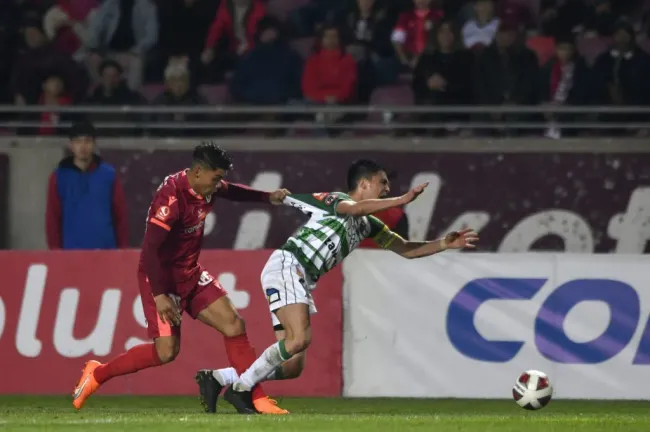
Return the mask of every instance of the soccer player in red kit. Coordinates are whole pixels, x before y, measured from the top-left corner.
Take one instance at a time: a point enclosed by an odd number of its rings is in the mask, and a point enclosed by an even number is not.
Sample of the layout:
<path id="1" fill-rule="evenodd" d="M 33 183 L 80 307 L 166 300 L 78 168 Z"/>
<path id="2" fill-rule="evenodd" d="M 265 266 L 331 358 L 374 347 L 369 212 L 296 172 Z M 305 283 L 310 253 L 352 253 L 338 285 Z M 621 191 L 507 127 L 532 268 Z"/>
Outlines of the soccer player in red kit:
<path id="1" fill-rule="evenodd" d="M 191 167 L 166 177 L 156 192 L 148 212 L 146 228 L 137 276 L 149 336 L 154 342 L 137 346 L 104 364 L 94 360 L 87 362 L 73 394 L 73 405 L 77 410 L 81 409 L 88 398 L 104 383 L 110 379 L 173 361 L 180 351 L 181 317 L 183 311 L 223 334 L 230 365 L 241 374 L 256 360 L 256 355 L 248 340 L 244 323 L 225 292 L 213 276 L 198 263 L 204 229 L 205 217 L 210 212 L 216 197 L 235 201 L 270 202 L 277 205 L 282 203 L 289 192 L 283 189 L 270 193 L 254 190 L 242 185 L 227 182 L 223 179 L 232 166 L 230 157 L 218 146 L 208 142 L 195 148 Z M 286 413 L 264 394 L 259 385 L 245 401 L 234 404 L 239 413 L 250 414 L 255 413 L 282 414 Z"/>

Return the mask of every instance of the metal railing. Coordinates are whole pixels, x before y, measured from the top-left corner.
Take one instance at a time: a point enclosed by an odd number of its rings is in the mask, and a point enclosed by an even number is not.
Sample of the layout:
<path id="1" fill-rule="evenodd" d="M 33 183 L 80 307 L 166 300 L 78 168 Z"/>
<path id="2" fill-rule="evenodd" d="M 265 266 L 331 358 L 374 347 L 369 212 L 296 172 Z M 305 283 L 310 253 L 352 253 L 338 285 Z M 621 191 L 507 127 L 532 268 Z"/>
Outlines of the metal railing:
<path id="1" fill-rule="evenodd" d="M 227 105 L 205 106 L 94 106 L 78 105 L 72 106 L 0 105 L 0 128 L 36 130 L 46 124 L 30 117 L 44 112 L 61 114 L 61 122 L 53 125 L 58 128 L 65 129 L 71 126 L 73 117 L 90 116 L 97 128 L 109 130 L 125 130 L 169 131 L 190 130 L 213 131 L 220 129 L 241 130 L 261 129 L 268 130 L 307 130 L 330 129 L 367 131 L 382 130 L 438 129 L 541 130 L 551 127 L 568 130 L 641 130 L 650 129 L 650 106 L 569 106 L 555 105 L 521 106 L 512 105 L 490 106 L 380 106 L 303 105 L 291 104 L 282 106 L 243 106 Z M 175 115 L 202 116 L 202 120 L 171 121 L 164 116 Z M 261 120 L 254 118 L 271 114 L 283 116 L 277 121 Z M 334 114 L 348 116 L 344 121 L 327 121 L 327 117 Z M 422 120 L 422 115 L 439 115 L 435 121 Z M 444 119 L 448 115 L 465 115 L 462 119 Z M 105 115 L 112 116 L 113 120 L 102 120 Z M 322 121 L 316 121 L 317 116 L 326 118 Z M 116 122 L 115 117 L 125 117 Z"/>

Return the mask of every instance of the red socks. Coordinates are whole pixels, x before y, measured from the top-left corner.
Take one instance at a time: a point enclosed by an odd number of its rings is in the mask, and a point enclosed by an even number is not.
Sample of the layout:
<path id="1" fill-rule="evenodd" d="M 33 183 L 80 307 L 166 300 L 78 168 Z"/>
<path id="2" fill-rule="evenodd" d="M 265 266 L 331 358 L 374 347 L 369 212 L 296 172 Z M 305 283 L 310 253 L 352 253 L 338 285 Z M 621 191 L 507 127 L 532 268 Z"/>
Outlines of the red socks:
<path id="1" fill-rule="evenodd" d="M 112 378 L 133 373 L 143 369 L 158 366 L 162 364 L 159 358 L 154 344 L 143 344 L 135 347 L 113 359 L 109 362 L 98 367 L 94 370 L 93 375 L 96 381 L 101 384 Z"/>
<path id="2" fill-rule="evenodd" d="M 246 333 L 233 337 L 225 337 L 224 339 L 228 358 L 231 365 L 236 371 L 239 376 L 250 367 L 257 358 L 254 350 L 249 341 Z M 252 390 L 252 395 L 253 401 L 266 396 L 260 384 L 257 384 Z"/>

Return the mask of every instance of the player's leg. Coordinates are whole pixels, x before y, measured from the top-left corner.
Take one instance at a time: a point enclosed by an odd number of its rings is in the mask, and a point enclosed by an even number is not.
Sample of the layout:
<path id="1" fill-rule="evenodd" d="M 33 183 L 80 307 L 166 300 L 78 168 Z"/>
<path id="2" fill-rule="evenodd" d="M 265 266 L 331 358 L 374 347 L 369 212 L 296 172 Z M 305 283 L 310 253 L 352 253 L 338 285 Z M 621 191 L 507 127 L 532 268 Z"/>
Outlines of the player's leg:
<path id="1" fill-rule="evenodd" d="M 246 332 L 245 323 L 228 297 L 225 290 L 212 278 L 207 277 L 203 280 L 211 280 L 210 283 L 198 288 L 191 301 L 188 305 L 188 312 L 205 324 L 214 328 L 224 335 L 227 356 L 232 367 L 240 374 L 252 364 L 256 357 L 255 351 L 249 341 Z M 252 413 L 258 411 L 266 413 L 282 414 L 287 412 L 272 404 L 266 404 L 268 399 L 259 385 L 254 390 L 249 404 L 248 400 L 236 407 L 240 413 Z M 210 412 L 212 404 L 210 400 Z"/>
<path id="2" fill-rule="evenodd" d="M 104 364 L 94 360 L 87 362 L 83 370 L 82 375 L 75 388 L 73 396 L 73 406 L 78 410 L 82 408 L 86 400 L 105 382 L 115 377 L 130 374 L 140 370 L 161 365 L 173 361 L 176 357 L 180 349 L 180 327 L 165 323 L 161 321 L 156 310 L 155 303 L 146 279 L 139 274 L 139 283 L 143 307 L 148 326 L 147 331 L 149 338 L 154 339 L 153 343 L 138 345 Z"/>
<path id="3" fill-rule="evenodd" d="M 279 320 L 285 329 L 286 333 L 285 339 L 278 342 L 267 348 L 263 353 L 240 377 L 238 381 L 226 390 L 224 398 L 234 405 L 248 398 L 251 390 L 285 362 L 295 355 L 306 350 L 311 341 L 311 333 L 309 319 L 309 305 L 301 303 L 283 306 L 276 311 Z"/>

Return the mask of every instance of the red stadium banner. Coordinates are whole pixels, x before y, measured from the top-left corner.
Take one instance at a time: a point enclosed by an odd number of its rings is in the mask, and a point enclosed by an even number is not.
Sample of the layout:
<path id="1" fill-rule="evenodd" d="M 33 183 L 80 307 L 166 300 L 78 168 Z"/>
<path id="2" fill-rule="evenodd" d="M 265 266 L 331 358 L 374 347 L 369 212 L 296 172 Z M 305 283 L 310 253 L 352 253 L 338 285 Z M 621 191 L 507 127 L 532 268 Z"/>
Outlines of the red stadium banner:
<path id="1" fill-rule="evenodd" d="M 0 288 L 0 394 L 71 394 L 84 362 L 89 359 L 105 361 L 139 343 L 147 342 L 145 323 L 137 287 L 136 274 L 139 251 L 58 252 L 0 252 L 0 266 L 2 277 Z M 319 312 L 313 318 L 313 344 L 309 351 L 307 368 L 300 379 L 266 384 L 267 392 L 272 395 L 319 396 L 340 396 L 342 387 L 342 273 L 337 268 L 321 280 L 315 296 Z M 137 394 L 144 395 L 197 394 L 193 377 L 197 369 L 228 367 L 222 335 L 184 314 L 181 352 L 174 363 L 112 380 L 100 390 L 100 394 Z M 208 250 L 202 253 L 201 262 L 222 284 L 246 321 L 249 337 L 259 353 L 275 340 L 267 303 L 259 282 L 260 272 L 270 254 L 269 250 L 247 251 Z"/>

